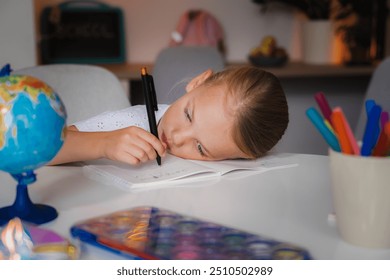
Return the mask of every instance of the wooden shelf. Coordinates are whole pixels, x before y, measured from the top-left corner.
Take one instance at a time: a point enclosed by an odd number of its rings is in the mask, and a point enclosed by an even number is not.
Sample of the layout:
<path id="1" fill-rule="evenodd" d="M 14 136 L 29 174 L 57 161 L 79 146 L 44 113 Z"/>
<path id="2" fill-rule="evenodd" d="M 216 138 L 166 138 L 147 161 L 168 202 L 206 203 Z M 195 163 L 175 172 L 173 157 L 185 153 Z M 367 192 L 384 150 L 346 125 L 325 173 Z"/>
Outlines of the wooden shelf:
<path id="1" fill-rule="evenodd" d="M 282 67 L 264 67 L 264 69 L 274 74 L 280 78 L 299 78 L 322 77 L 342 77 L 365 76 L 371 75 L 375 69 L 376 65 L 362 66 L 355 66 L 333 65 L 332 64 L 326 65 L 314 65 L 297 62 L 291 62 Z M 119 79 L 130 80 L 136 80 L 140 79 L 140 69 L 145 66 L 151 74 L 153 70 L 153 65 L 149 63 L 141 64 L 143 63 L 136 63 L 134 64 L 119 64 L 99 65 L 114 73 Z M 227 64 L 232 66 L 245 65 L 245 62 L 238 62 Z"/>
<path id="2" fill-rule="evenodd" d="M 268 71 L 280 78 L 298 78 L 321 77 L 341 77 L 362 76 L 371 75 L 374 70 L 376 66 L 372 65 L 368 66 L 355 66 L 333 65 L 332 64 L 324 65 L 307 64 L 299 62 L 291 62 L 282 67 L 264 67 L 263 69 Z M 240 65 L 243 63 L 234 63 L 230 65 Z"/>
<path id="3" fill-rule="evenodd" d="M 119 79 L 124 80 L 136 80 L 141 79 L 141 72 L 140 72 L 142 67 L 147 67 L 148 73 L 152 73 L 153 69 L 153 65 L 149 63 L 142 64 L 140 63 L 136 63 L 134 64 L 115 64 L 99 65 L 114 73 Z"/>

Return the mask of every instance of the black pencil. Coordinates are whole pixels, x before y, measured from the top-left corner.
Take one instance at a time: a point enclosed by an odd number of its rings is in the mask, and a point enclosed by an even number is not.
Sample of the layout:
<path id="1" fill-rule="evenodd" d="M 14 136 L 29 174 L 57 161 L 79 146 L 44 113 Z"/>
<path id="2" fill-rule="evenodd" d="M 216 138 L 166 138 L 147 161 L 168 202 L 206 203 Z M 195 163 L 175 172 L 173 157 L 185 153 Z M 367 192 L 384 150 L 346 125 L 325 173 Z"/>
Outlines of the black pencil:
<path id="1" fill-rule="evenodd" d="M 147 73 L 147 70 L 145 66 L 141 70 L 141 74 L 143 90 L 147 112 L 150 130 L 151 133 L 158 138 L 157 124 L 156 121 L 155 114 L 155 110 L 158 111 L 156 95 L 153 81 L 153 77 Z M 161 166 L 161 159 L 160 155 L 159 155 L 156 150 L 157 156 L 156 160 L 159 166 L 160 164 Z"/>

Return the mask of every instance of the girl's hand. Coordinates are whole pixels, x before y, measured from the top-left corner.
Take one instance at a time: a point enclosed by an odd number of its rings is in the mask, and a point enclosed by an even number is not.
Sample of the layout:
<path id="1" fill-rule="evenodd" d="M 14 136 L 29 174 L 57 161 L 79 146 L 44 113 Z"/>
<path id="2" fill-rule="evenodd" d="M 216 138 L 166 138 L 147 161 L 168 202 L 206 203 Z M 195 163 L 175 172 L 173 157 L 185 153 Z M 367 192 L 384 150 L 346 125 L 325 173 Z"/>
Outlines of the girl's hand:
<path id="1" fill-rule="evenodd" d="M 102 156 L 106 158 L 134 165 L 156 159 L 158 153 L 162 158 L 166 153 L 166 146 L 156 137 L 152 134 L 139 127 L 133 126 L 121 129 L 104 133 L 102 144 Z"/>

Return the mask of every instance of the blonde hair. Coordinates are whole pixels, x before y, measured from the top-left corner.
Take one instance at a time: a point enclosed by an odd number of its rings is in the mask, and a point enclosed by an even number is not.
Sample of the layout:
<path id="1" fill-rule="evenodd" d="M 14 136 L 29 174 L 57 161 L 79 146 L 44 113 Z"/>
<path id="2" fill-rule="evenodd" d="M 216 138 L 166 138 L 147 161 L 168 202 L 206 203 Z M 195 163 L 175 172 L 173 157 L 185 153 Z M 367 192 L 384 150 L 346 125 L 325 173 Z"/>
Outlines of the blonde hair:
<path id="1" fill-rule="evenodd" d="M 234 141 L 240 150 L 251 158 L 257 158 L 262 156 L 271 149 L 281 138 L 285 132 L 289 121 L 288 106 L 286 98 L 280 82 L 277 77 L 272 74 L 257 67 L 249 66 L 228 68 L 223 71 L 214 74 L 205 81 L 206 85 L 225 84 L 229 93 L 235 98 L 236 104 L 234 110 L 235 123 L 233 126 L 232 136 Z"/>

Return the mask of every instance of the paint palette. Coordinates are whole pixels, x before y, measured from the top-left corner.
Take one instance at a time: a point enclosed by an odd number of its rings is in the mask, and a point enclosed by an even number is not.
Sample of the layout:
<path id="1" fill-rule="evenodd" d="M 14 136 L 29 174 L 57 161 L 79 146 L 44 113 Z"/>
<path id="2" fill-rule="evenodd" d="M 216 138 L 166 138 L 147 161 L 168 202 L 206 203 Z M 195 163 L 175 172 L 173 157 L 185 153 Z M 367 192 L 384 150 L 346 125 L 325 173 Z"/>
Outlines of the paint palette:
<path id="1" fill-rule="evenodd" d="M 301 247 L 241 231 L 236 229 L 178 214 L 171 211 L 153 207 L 139 207 L 117 212 L 107 215 L 90 219 L 74 225 L 71 229 L 72 236 L 86 242 L 135 259 L 208 259 L 221 260 L 236 259 L 240 260 L 253 259 L 311 259 L 309 252 Z"/>

